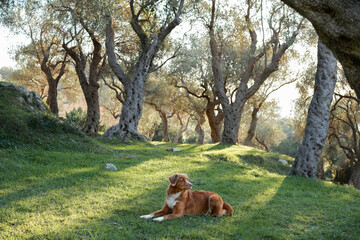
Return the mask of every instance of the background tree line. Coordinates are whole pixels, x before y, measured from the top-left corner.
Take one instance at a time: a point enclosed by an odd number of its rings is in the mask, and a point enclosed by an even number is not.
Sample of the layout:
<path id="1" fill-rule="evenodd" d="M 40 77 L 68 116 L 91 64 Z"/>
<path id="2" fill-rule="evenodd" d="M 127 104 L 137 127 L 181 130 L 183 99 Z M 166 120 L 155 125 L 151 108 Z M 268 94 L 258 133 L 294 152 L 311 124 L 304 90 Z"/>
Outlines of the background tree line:
<path id="1" fill-rule="evenodd" d="M 335 101 L 330 105 L 332 93 L 327 107 L 322 107 L 324 119 L 314 120 L 315 124 L 322 122 L 325 127 L 314 143 L 304 144 L 310 128 L 308 109 L 311 100 L 323 90 L 319 67 L 315 68 L 310 49 L 315 49 L 317 36 L 311 25 L 291 8 L 280 1 L 247 0 L 238 2 L 232 1 L 186 1 L 182 0 L 100 1 L 85 3 L 75 0 L 55 0 L 46 2 L 31 0 L 22 2 L 4 2 L 1 22 L 14 31 L 26 36 L 29 42 L 17 48 L 14 54 L 19 66 L 15 69 L 0 69 L 3 79 L 22 85 L 39 93 L 53 114 L 62 117 L 75 106 L 86 106 L 81 127 L 84 132 L 92 136 L 98 135 L 100 127 L 105 123 L 114 126 L 106 128 L 104 137 L 109 138 L 119 137 L 128 140 L 132 138 L 178 142 L 183 141 L 202 143 L 209 142 L 240 143 L 261 148 L 267 151 L 279 151 L 296 157 L 293 174 L 311 177 L 334 177 L 340 179 L 341 172 L 347 172 L 343 181 L 359 186 L 359 146 L 357 120 L 358 101 L 355 93 L 350 90 L 345 80 L 345 74 L 351 85 L 354 81 L 351 63 L 345 63 L 339 49 L 331 49 L 344 66 L 344 75 L 332 79 L 341 78 L 336 87 Z M 282 87 L 296 82 L 300 94 L 293 119 L 279 119 L 279 103 L 269 97 Z M 317 26 L 314 19 L 310 19 L 322 40 L 332 48 Z M 297 1 L 284 1 L 292 7 L 297 8 Z M 313 148 L 314 144 L 319 147 L 315 154 L 306 148 Z M 301 157 L 301 152 L 310 152 L 311 156 Z M 303 164 L 302 159 L 310 159 L 311 164 Z M 298 148 L 305 133 L 304 141 L 298 153 Z M 327 129 L 328 121 L 326 116 L 330 116 L 329 133 Z M 309 108 L 320 108 L 314 99 L 314 106 Z M 301 14 L 307 17 L 306 10 L 300 10 Z M 317 69 L 317 84 L 313 86 Z"/>

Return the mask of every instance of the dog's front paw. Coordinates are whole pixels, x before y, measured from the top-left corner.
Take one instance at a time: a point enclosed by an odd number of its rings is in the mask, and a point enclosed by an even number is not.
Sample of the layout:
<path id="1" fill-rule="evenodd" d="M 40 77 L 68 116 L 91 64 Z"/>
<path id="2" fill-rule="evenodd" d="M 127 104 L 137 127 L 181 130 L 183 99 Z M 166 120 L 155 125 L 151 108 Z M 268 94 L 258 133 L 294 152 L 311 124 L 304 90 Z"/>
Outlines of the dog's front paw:
<path id="1" fill-rule="evenodd" d="M 158 218 L 154 218 L 153 220 L 159 222 L 164 220 L 164 217 L 156 217 Z"/>
<path id="2" fill-rule="evenodd" d="M 142 218 L 148 219 L 154 217 L 154 215 L 153 214 L 149 214 L 147 215 L 143 215 L 139 217 Z"/>

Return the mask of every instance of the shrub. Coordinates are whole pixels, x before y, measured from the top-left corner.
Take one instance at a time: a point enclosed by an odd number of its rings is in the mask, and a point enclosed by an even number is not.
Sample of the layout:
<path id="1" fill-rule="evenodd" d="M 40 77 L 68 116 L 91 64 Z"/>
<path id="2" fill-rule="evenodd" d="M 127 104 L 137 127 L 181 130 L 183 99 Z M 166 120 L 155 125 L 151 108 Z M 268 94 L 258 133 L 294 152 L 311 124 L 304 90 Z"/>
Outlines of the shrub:
<path id="1" fill-rule="evenodd" d="M 67 123 L 76 127 L 79 129 L 83 128 L 85 126 L 86 120 L 86 113 L 80 106 L 78 109 L 74 108 L 72 111 L 68 112 L 70 113 L 66 112 L 66 120 L 65 120 Z"/>

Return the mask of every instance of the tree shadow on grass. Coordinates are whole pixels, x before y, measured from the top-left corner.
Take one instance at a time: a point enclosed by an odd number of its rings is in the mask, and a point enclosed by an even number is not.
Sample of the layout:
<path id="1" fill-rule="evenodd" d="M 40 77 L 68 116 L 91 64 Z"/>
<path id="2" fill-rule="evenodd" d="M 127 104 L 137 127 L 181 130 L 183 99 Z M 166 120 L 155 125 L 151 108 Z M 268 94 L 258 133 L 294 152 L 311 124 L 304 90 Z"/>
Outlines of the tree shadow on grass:
<path id="1" fill-rule="evenodd" d="M 218 144 L 213 144 L 215 145 L 210 148 L 206 150 L 209 150 L 207 151 L 216 150 L 221 150 L 232 147 L 233 146 L 235 145 L 222 143 L 216 143 Z"/>
<path id="2" fill-rule="evenodd" d="M 291 164 L 285 164 L 281 162 L 278 161 L 280 157 L 272 156 L 261 156 L 255 153 L 253 154 L 247 154 L 237 155 L 238 159 L 239 158 L 240 162 L 244 162 L 247 164 L 251 165 L 252 167 L 255 166 L 261 169 L 263 169 L 269 172 L 273 173 L 286 175 L 290 170 L 291 168 Z"/>
<path id="3" fill-rule="evenodd" d="M 334 185 L 311 179 L 307 179 L 299 177 L 287 177 L 273 195 L 259 208 L 244 214 L 244 218 L 237 219 L 232 223 L 238 227 L 232 229 L 227 236 L 228 239 L 357 239 L 360 234 L 360 217 L 358 214 L 360 208 L 358 203 L 360 199 L 360 193 L 352 189 L 346 191 L 343 187 L 338 187 Z M 347 200 L 344 202 L 344 195 L 346 195 Z"/>
<path id="4" fill-rule="evenodd" d="M 48 152 L 41 156 L 34 156 L 26 153 L 25 150 L 23 162 L 24 168 L 18 168 L 15 166 L 12 172 L 4 173 L 1 178 L 2 180 L 1 185 L 4 189 L 7 187 L 12 188 L 11 186 L 17 185 L 18 190 L 0 195 L 0 205 L 6 205 L 13 201 L 19 201 L 36 196 L 44 195 L 48 192 L 58 189 L 65 189 L 73 187 L 81 187 L 81 185 L 87 185 L 95 179 L 106 179 L 108 172 L 105 168 L 105 163 L 114 163 L 117 167 L 118 171 L 126 171 L 127 168 L 130 168 L 149 160 L 153 157 L 149 156 L 141 156 L 134 158 L 121 157 L 116 154 L 112 155 L 99 155 L 105 157 L 100 159 L 98 155 L 86 154 L 74 154 L 69 158 L 69 154 L 64 154 L 60 152 Z M 54 155 L 53 159 L 50 155 Z"/>
<path id="5" fill-rule="evenodd" d="M 247 205 L 247 211 L 252 211 L 251 204 L 260 196 L 270 188 L 275 188 L 279 185 L 278 181 L 269 182 L 269 178 L 257 178 L 252 176 L 248 176 L 247 170 L 236 164 L 231 163 L 215 162 L 209 161 L 203 164 L 202 168 L 194 170 L 183 169 L 196 184 L 193 190 L 207 190 L 216 192 L 220 194 L 224 200 L 233 206 L 235 213 L 233 217 L 224 216 L 219 218 L 210 216 L 188 216 L 158 223 L 148 219 L 139 219 L 140 215 L 147 214 L 160 209 L 163 205 L 165 198 L 165 191 L 168 185 L 167 179 L 168 175 L 162 174 L 162 178 L 151 179 L 150 181 L 138 182 L 133 186 L 134 190 L 141 188 L 142 190 L 131 196 L 109 203 L 113 205 L 112 209 L 100 217 L 92 219 L 87 222 L 79 223 L 71 228 L 65 228 L 48 234 L 33 236 L 37 238 L 61 238 L 65 236 L 72 238 L 126 239 L 204 239 L 204 236 L 209 236 L 209 232 L 214 231 L 214 238 L 227 235 L 235 219 L 239 219 L 243 210 L 240 209 Z M 226 224 L 227 228 L 222 227 L 217 230 L 217 225 Z M 150 168 L 148 174 L 153 174 Z"/>

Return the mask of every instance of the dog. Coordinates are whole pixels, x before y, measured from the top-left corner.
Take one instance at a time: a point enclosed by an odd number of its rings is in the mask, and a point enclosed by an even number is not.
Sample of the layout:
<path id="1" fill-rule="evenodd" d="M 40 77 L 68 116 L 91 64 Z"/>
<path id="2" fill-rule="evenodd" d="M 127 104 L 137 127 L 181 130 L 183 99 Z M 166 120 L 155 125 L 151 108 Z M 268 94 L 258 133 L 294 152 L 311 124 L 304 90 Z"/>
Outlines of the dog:
<path id="1" fill-rule="evenodd" d="M 187 175 L 177 173 L 170 176 L 169 179 L 170 184 L 166 191 L 167 195 L 165 203 L 162 209 L 147 215 L 139 216 L 142 218 L 149 219 L 155 217 L 157 217 L 152 220 L 157 221 L 161 221 L 181 217 L 185 215 L 195 215 L 208 214 L 216 216 L 231 215 L 233 214 L 233 209 L 228 203 L 224 202 L 220 196 L 216 193 L 207 191 L 191 191 L 192 186 Z"/>

